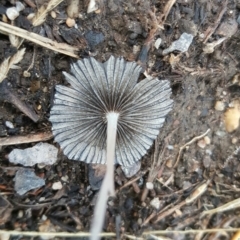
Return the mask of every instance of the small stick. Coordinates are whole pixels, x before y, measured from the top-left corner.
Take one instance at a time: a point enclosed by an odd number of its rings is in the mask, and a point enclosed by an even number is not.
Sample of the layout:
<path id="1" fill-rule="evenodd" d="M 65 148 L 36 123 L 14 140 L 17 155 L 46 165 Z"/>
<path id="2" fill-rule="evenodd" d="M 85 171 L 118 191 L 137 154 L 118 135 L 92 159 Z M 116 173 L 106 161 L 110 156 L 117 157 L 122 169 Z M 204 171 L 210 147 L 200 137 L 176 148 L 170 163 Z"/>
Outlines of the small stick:
<path id="1" fill-rule="evenodd" d="M 36 5 L 30 0 L 24 0 L 24 2 L 28 5 L 33 8 L 36 8 Z"/>
<path id="2" fill-rule="evenodd" d="M 155 219 L 154 223 L 160 222 L 159 221 L 173 213 L 175 211 L 181 208 L 182 206 L 187 205 L 191 203 L 200 197 L 206 191 L 208 186 L 210 182 L 210 180 L 208 180 L 208 181 L 199 186 L 198 188 L 194 190 L 194 191 L 191 195 L 181 202 L 180 203 L 176 205 L 172 208 L 164 212 L 161 212 L 158 216 L 156 220 Z"/>
<path id="3" fill-rule="evenodd" d="M 146 172 L 143 172 L 142 174 L 137 177 L 130 180 L 125 184 L 121 187 L 120 188 L 120 189 L 115 192 L 117 193 L 123 189 L 131 185 L 141 178 L 144 174 L 145 175 Z"/>
<path id="4" fill-rule="evenodd" d="M 8 33 L 9 34 L 13 34 L 17 36 L 30 41 L 41 46 L 49 49 L 75 58 L 79 58 L 77 54 L 77 53 L 79 50 L 79 48 L 72 46 L 69 45 L 65 43 L 59 43 L 50 39 L 41 36 L 35 33 L 24 30 L 18 27 L 12 26 L 12 25 L 1 22 L 0 23 L 0 32 L 1 30 L 4 34 Z"/>
<path id="5" fill-rule="evenodd" d="M 207 135 L 210 131 L 210 129 L 208 129 L 205 133 L 199 136 L 195 137 L 190 141 L 181 147 L 180 148 L 176 162 L 173 167 L 174 168 L 177 166 L 181 156 L 183 150 L 188 146 L 200 139 Z"/>
<path id="6" fill-rule="evenodd" d="M 35 122 L 36 122 L 39 120 L 39 116 L 28 106 L 22 101 L 17 97 L 16 93 L 13 92 L 7 85 L 7 81 L 5 80 L 0 83 L 0 100 L 4 100 L 9 102 L 16 106 L 16 107 L 31 119 Z"/>
<path id="7" fill-rule="evenodd" d="M 0 138 L 0 146 L 16 145 L 21 144 L 31 143 L 33 142 L 46 141 L 52 138 L 53 136 L 51 132 L 46 132 L 48 133 L 39 133 L 31 134 L 24 136 L 15 136 Z"/>
<path id="8" fill-rule="evenodd" d="M 216 20 L 213 27 L 208 27 L 208 28 L 205 32 L 204 34 L 205 36 L 203 43 L 206 43 L 208 40 L 212 35 L 215 31 L 219 25 L 222 18 L 227 9 L 227 6 L 228 0 L 226 0 L 223 4 L 222 10 L 220 12 L 217 19 Z"/>

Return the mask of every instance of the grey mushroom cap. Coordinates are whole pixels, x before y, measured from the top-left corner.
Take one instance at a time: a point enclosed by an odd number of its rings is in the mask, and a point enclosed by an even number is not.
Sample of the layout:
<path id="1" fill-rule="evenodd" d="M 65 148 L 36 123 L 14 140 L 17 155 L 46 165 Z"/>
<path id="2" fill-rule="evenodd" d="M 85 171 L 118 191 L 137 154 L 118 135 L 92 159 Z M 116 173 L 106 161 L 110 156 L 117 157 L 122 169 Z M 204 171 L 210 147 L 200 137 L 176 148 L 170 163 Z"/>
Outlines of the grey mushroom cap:
<path id="1" fill-rule="evenodd" d="M 129 166 L 140 160 L 153 143 L 158 134 L 160 129 L 164 122 L 166 116 L 172 108 L 173 102 L 170 98 L 171 92 L 170 84 L 168 80 L 159 80 L 156 78 L 147 78 L 137 83 L 142 68 L 134 62 L 127 62 L 122 58 L 116 58 L 112 56 L 103 64 L 97 61 L 93 58 L 88 58 L 78 61 L 71 65 L 71 74 L 64 72 L 65 77 L 71 87 L 57 85 L 56 88 L 54 103 L 50 113 L 50 120 L 52 124 L 52 130 L 56 140 L 60 145 L 64 153 L 69 159 L 83 161 L 87 163 L 98 163 L 105 164 L 106 160 L 106 149 L 107 123 L 106 114 L 110 112 L 115 112 L 119 113 L 117 128 L 117 133 L 115 157 L 115 162 L 124 166 Z"/>

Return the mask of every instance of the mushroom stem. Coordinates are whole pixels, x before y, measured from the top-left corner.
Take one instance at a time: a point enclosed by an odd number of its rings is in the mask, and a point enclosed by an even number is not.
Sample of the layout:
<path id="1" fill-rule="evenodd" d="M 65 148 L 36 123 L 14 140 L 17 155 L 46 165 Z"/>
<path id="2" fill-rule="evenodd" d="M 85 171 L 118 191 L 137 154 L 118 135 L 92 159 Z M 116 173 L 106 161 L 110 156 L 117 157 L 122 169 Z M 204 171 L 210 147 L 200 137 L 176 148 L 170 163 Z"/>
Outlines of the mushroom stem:
<path id="1" fill-rule="evenodd" d="M 114 164 L 116 139 L 117 129 L 117 125 L 118 121 L 119 113 L 114 112 L 110 112 L 106 114 L 107 122 L 107 159 L 106 164 L 107 162 L 107 168 L 105 176 L 102 183 L 97 202 L 95 207 L 92 225 L 91 226 L 91 240 L 98 240 L 99 238 L 99 234 L 101 231 L 103 226 L 108 197 L 110 196 L 114 196 L 115 195 L 114 186 Z"/>

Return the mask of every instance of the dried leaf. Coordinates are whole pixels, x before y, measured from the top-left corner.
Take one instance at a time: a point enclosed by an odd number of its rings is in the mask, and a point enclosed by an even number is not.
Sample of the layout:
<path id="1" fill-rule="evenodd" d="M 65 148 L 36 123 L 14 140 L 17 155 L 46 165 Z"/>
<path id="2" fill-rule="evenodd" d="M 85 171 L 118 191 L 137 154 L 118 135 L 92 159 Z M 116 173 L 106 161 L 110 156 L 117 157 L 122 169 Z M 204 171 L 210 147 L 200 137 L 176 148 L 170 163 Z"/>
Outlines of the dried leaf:
<path id="1" fill-rule="evenodd" d="M 4 79 L 5 77 L 6 79 L 7 72 L 8 74 L 9 66 L 9 61 L 10 57 L 8 57 L 8 58 L 4 60 L 0 66 L 0 84 Z"/>
<path id="2" fill-rule="evenodd" d="M 25 48 L 24 48 L 20 50 L 16 53 L 16 54 L 11 57 L 9 63 L 9 68 L 13 68 L 13 64 L 14 65 L 18 63 L 22 60 L 25 53 Z"/>
<path id="3" fill-rule="evenodd" d="M 43 4 L 40 8 L 32 20 L 32 22 L 33 26 L 37 26 L 41 24 L 45 21 L 47 14 L 63 1 L 64 0 L 51 0 L 46 7 Z"/>
<path id="4" fill-rule="evenodd" d="M 25 54 L 25 48 L 24 48 L 20 50 L 16 53 L 16 54 L 11 57 L 11 58 L 9 57 L 3 61 L 1 65 L 0 66 L 0 84 L 7 76 L 8 72 L 10 68 L 14 69 L 18 68 L 15 64 L 19 63 L 22 59 L 24 54 Z"/>

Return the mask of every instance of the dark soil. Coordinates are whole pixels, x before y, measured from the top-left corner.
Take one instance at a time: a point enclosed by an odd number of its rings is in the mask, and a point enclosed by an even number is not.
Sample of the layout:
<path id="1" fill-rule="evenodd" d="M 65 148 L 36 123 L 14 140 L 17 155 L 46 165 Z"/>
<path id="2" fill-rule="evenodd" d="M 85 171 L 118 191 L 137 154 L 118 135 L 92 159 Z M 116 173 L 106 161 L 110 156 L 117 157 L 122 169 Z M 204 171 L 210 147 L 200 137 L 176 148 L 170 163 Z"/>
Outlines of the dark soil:
<path id="1" fill-rule="evenodd" d="M 240 228 L 239 212 L 237 208 L 200 218 L 201 213 L 205 210 L 213 209 L 240 197 L 240 155 L 239 128 L 229 134 L 226 130 L 223 119 L 225 110 L 221 111 L 214 110 L 216 101 L 220 101 L 226 110 L 233 100 L 238 100 L 240 95 L 240 81 L 232 82 L 233 77 L 238 74 L 240 59 L 240 30 L 230 26 L 223 32 L 218 27 L 209 38 L 207 44 L 224 37 L 228 37 L 222 44 L 218 45 L 212 53 L 204 53 L 204 35 L 209 27 L 214 27 L 224 4 L 220 1 L 187 1 L 177 0 L 163 25 L 164 29 L 159 29 L 151 36 L 151 31 L 154 27 L 150 12 L 160 18 L 167 1 L 153 1 L 143 0 L 135 1 L 101 0 L 98 13 L 86 14 L 87 1 L 80 1 L 79 16 L 76 20 L 77 28 L 68 28 L 65 22 L 67 17 L 65 0 L 53 10 L 58 14 L 54 20 L 49 13 L 44 24 L 34 28 L 25 17 L 31 12 L 37 11 L 27 4 L 18 21 L 15 20 L 14 25 L 42 35 L 56 41 L 79 47 L 79 58 L 94 56 L 98 61 L 105 62 L 111 55 L 122 56 L 129 61 L 137 61 L 149 75 L 170 80 L 173 92 L 174 108 L 168 116 L 158 138 L 159 151 L 154 153 L 160 155 L 158 172 L 153 180 L 153 189 L 148 192 L 145 198 L 142 194 L 148 180 L 148 174 L 156 167 L 153 163 L 154 145 L 143 158 L 140 172 L 129 180 L 125 177 L 120 167 L 116 166 L 115 177 L 116 197 L 109 200 L 104 228 L 105 232 L 117 232 L 122 239 L 127 238 L 126 233 L 133 236 L 139 236 L 146 231 L 155 230 L 182 230 L 191 229 Z M 0 147 L 0 230 L 7 230 L 57 232 L 89 232 L 97 191 L 92 189 L 89 182 L 88 167 L 85 163 L 68 160 L 59 149 L 58 162 L 54 165 L 34 168 L 36 174 L 46 180 L 46 185 L 42 188 L 31 191 L 22 196 L 17 195 L 14 189 L 14 174 L 21 166 L 16 166 L 8 162 L 8 154 L 15 148 L 22 149 L 36 145 L 33 143 Z M 51 131 L 51 125 L 48 119 L 54 95 L 54 85 L 59 84 L 67 85 L 61 71 L 69 71 L 70 65 L 75 59 L 41 47 L 25 40 L 21 45 L 27 49 L 23 59 L 18 65 L 20 69 L 11 69 L 7 77 L 8 87 L 41 118 L 35 123 L 4 98 L 0 103 L 0 137 L 14 136 Z M 156 222 L 157 214 L 167 206 L 171 208 L 183 201 L 200 185 L 211 179 L 206 191 L 194 201 L 176 210 L 160 221 Z M 162 51 L 179 38 L 183 32 L 193 34 L 194 38 L 189 50 L 184 53 L 176 52 L 163 56 Z M 232 233 L 211 233 L 200 236 L 190 234 L 168 234 L 169 239 L 231 239 Z M 239 17 L 240 1 L 229 0 L 224 13 L 219 24 L 234 21 Z M 17 52 L 16 48 L 12 47 L 7 36 L 0 33 L 0 62 Z M 208 138 L 195 141 L 183 150 L 178 163 L 174 167 L 181 147 L 195 137 L 204 133 L 209 129 Z M 62 181 L 63 189 L 56 191 L 51 189 L 52 183 Z M 160 207 L 157 211 L 150 203 L 156 197 L 160 202 Z M 0 4 L 0 10 L 11 6 L 9 2 L 3 0 Z M 162 38 L 162 43 L 158 49 L 154 48 L 155 39 Z M 29 70 L 30 76 L 25 78 L 23 74 L 28 68 L 34 62 L 33 67 Z M 5 126 L 6 121 L 11 121 L 15 127 L 11 129 Z M 57 143 L 52 139 L 46 142 L 59 147 Z M 130 185 L 123 186 L 137 177 L 139 178 Z M 40 7 L 43 1 L 36 1 Z M 155 217 L 147 221 L 151 214 Z"/>

